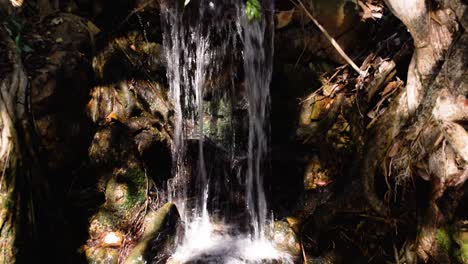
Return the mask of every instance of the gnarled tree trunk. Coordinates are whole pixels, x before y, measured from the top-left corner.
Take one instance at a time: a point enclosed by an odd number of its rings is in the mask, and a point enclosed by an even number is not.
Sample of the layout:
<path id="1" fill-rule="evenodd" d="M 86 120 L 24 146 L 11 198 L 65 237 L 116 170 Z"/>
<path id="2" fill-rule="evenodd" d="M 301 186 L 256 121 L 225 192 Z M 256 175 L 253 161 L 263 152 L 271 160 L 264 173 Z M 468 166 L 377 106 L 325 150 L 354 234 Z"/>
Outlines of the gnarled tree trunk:
<path id="1" fill-rule="evenodd" d="M 21 58 L 17 50 L 15 43 L 2 27 L 0 27 L 0 46 L 2 51 L 0 61 L 5 64 L 1 65 L 0 80 L 0 166 L 1 170 L 0 179 L 0 263 L 14 263 L 16 258 L 16 240 L 19 230 L 19 209 L 20 199 L 18 187 L 18 175 L 22 173 L 20 172 L 21 164 L 21 156 L 20 139 L 18 133 L 18 128 L 23 126 L 25 115 L 27 78 L 24 72 L 21 62 Z"/>
<path id="2" fill-rule="evenodd" d="M 413 38 L 415 49 L 408 71 L 407 87 L 400 94 L 370 132 L 367 144 L 367 153 L 361 170 L 366 195 L 372 208 L 384 216 L 389 214 L 388 208 L 377 196 L 374 189 L 374 178 L 380 166 L 386 158 L 395 161 L 389 165 L 394 174 L 406 169 L 407 178 L 421 176 L 431 182 L 431 194 L 426 208 L 421 208 L 418 233 L 415 243 L 415 248 L 418 258 L 426 262 L 431 259 L 437 263 L 445 263 L 449 258 L 447 254 L 443 255 L 438 247 L 437 235 L 441 227 L 452 219 L 442 214 L 436 203 L 448 187 L 458 188 L 466 181 L 468 168 L 467 158 L 468 135 L 463 125 L 467 120 L 467 102 L 468 89 L 466 59 L 466 50 L 468 43 L 468 36 L 464 27 L 467 23 L 467 5 L 457 0 L 434 1 L 416 0 L 385 0 L 391 10 L 407 27 Z M 424 173 L 418 172 L 416 165 L 427 168 Z M 439 144 L 439 137 L 443 143 Z"/>

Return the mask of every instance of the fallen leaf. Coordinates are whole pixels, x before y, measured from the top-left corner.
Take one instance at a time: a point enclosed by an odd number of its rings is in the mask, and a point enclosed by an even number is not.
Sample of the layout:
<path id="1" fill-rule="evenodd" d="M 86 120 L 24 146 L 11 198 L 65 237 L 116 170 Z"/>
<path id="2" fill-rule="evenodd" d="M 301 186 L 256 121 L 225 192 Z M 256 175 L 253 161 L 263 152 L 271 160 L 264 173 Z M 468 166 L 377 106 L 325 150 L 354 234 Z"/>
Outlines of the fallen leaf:
<path id="1" fill-rule="evenodd" d="M 95 24 L 90 21 L 87 22 L 88 31 L 93 35 L 97 35 L 101 31 Z"/>
<path id="2" fill-rule="evenodd" d="M 429 181 L 431 177 L 430 176 L 427 172 L 426 170 L 421 169 L 417 169 L 417 175 L 421 177 L 423 180 L 428 181 Z"/>
<path id="3" fill-rule="evenodd" d="M 276 28 L 279 29 L 287 26 L 292 20 L 295 9 L 294 7 L 293 9 L 286 11 L 280 11 L 276 16 L 277 19 Z"/>
<path id="4" fill-rule="evenodd" d="M 59 17 L 57 18 L 55 18 L 51 20 L 51 24 L 54 25 L 58 25 L 62 23 L 63 23 L 63 19 Z"/>
<path id="5" fill-rule="evenodd" d="M 332 182 L 331 180 L 325 181 L 327 180 L 317 179 L 314 183 L 318 186 L 322 187 L 325 186 L 326 186 Z"/>
<path id="6" fill-rule="evenodd" d="M 115 112 L 111 112 L 106 118 L 106 122 L 109 123 L 113 121 L 117 121 L 119 120 L 118 116 Z"/>
<path id="7" fill-rule="evenodd" d="M 388 157 L 394 157 L 398 152 L 400 148 L 400 142 L 395 142 L 388 153 Z"/>
<path id="8" fill-rule="evenodd" d="M 391 92 L 392 91 L 396 88 L 400 86 L 401 83 L 398 81 L 390 81 L 392 82 L 388 83 L 384 89 L 381 94 L 383 95 L 381 96 L 384 96 Z"/>
<path id="9" fill-rule="evenodd" d="M 360 6 L 362 10 L 361 15 L 362 20 L 373 19 L 375 20 L 378 19 L 382 18 L 383 14 L 383 7 L 379 6 L 373 5 L 367 2 L 365 3 L 361 2 L 363 1 L 358 1 L 358 5 Z"/>

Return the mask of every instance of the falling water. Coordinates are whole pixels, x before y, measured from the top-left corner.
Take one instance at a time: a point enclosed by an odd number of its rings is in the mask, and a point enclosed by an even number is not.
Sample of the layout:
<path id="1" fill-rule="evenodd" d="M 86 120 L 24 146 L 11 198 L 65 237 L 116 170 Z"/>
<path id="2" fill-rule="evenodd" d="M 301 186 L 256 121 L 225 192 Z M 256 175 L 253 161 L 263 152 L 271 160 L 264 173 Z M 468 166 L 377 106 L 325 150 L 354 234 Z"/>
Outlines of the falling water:
<path id="1" fill-rule="evenodd" d="M 242 25 L 241 31 L 244 48 L 243 54 L 245 81 L 247 89 L 248 108 L 249 118 L 248 155 L 248 164 L 246 188 L 246 195 L 247 207 L 251 217 L 251 222 L 254 228 L 254 234 L 257 239 L 263 239 L 264 229 L 267 219 L 267 206 L 263 183 L 263 177 L 267 168 L 265 160 L 268 149 L 268 111 L 270 101 L 269 88 L 272 73 L 273 41 L 273 12 L 266 12 L 263 14 L 271 16 L 258 21 L 249 21 L 244 12 L 240 12 L 239 17 Z M 271 5 L 263 5 L 268 10 L 273 10 L 273 1 L 265 1 Z"/>
<path id="2" fill-rule="evenodd" d="M 170 89 L 170 95 L 174 104 L 174 124 L 175 124 L 172 149 L 174 169 L 174 177 L 168 185 L 169 199 L 176 203 L 186 223 L 201 222 L 206 224 L 209 219 L 207 206 L 209 183 L 206 170 L 204 154 L 204 126 L 206 115 L 203 98 L 206 82 L 213 76 L 219 73 L 226 49 L 230 42 L 229 38 L 214 48 L 212 36 L 230 27 L 225 23 L 217 23 L 217 25 L 207 25 L 202 22 L 209 16 L 213 16 L 214 6 L 213 2 L 201 1 L 196 14 L 192 14 L 193 21 L 187 21 L 184 15 L 184 8 L 178 5 L 178 1 L 173 1 L 173 6 L 163 6 L 162 13 L 162 23 L 165 31 L 164 38 L 164 45 L 167 64 L 167 73 Z M 188 152 L 187 140 L 194 140 L 198 141 L 198 155 L 196 165 L 196 170 L 187 166 Z M 189 205 L 188 182 L 193 171 L 197 172 L 195 176 L 196 188 L 195 192 L 197 196 L 194 205 Z"/>
<path id="3" fill-rule="evenodd" d="M 268 168 L 267 156 L 268 150 L 268 129 L 269 87 L 272 73 L 273 41 L 273 0 L 263 0 L 263 19 L 249 21 L 245 13 L 245 0 L 230 0 L 218 1 L 200 0 L 184 8 L 178 1 L 164 1 L 161 11 L 170 95 L 174 104 L 173 169 L 174 178 L 168 183 L 169 200 L 176 203 L 185 224 L 185 236 L 172 258 L 179 263 L 201 261 L 205 263 L 253 263 L 270 259 L 281 259 L 286 263 L 289 257 L 274 249 L 274 245 L 265 238 L 265 227 L 271 219 L 267 219 L 268 212 L 263 180 Z M 244 192 L 244 210 L 248 215 L 248 224 L 251 228 L 243 229 L 236 224 L 226 222 L 227 215 L 218 215 L 208 208 L 209 201 L 219 199 L 219 190 L 212 191 L 212 186 L 218 186 L 216 180 L 207 173 L 207 164 L 205 158 L 206 139 L 211 137 L 205 131 L 206 119 L 213 119 L 217 114 L 213 108 L 207 107 L 208 87 L 213 91 L 217 91 L 218 96 L 211 95 L 211 105 L 231 105 L 227 111 L 231 132 L 225 134 L 220 140 L 212 139 L 219 149 L 227 150 L 231 168 L 241 161 L 246 159 L 246 169 L 238 169 L 237 173 L 245 174 L 241 179 Z M 248 130 L 244 144 L 237 142 L 236 135 L 242 134 L 234 123 L 232 105 L 242 104 L 233 100 L 240 100 L 247 104 Z M 227 73 L 231 75 L 231 89 L 235 89 L 236 76 L 243 76 L 245 91 L 240 99 L 233 95 L 241 93 L 220 85 L 212 80 Z M 226 62 L 229 58 L 243 65 L 243 73 L 238 74 L 234 68 L 226 68 Z M 195 160 L 191 159 L 188 143 L 191 139 L 197 142 L 198 155 Z M 234 181 L 228 173 L 223 180 L 227 182 Z M 238 49 L 242 48 L 241 58 L 236 58 Z"/>

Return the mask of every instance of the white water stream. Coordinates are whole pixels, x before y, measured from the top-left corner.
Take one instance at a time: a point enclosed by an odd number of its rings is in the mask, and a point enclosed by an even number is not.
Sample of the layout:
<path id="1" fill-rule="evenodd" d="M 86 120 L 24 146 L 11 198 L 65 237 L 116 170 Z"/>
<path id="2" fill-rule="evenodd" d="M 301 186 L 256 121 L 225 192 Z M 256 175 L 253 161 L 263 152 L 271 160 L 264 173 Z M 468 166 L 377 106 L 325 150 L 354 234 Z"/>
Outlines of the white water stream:
<path id="1" fill-rule="evenodd" d="M 170 87 L 170 93 L 174 106 L 173 169 L 174 178 L 168 183 L 169 200 L 176 204 L 183 220 L 185 229 L 184 235 L 169 263 L 253 263 L 277 260 L 286 263 L 292 262 L 287 254 L 277 251 L 274 244 L 265 237 L 265 229 L 272 219 L 268 219 L 268 208 L 263 184 L 263 178 L 268 168 L 267 156 L 269 141 L 269 87 L 271 80 L 273 59 L 273 1 L 265 0 L 262 8 L 264 12 L 260 21 L 247 19 L 245 9 L 245 0 L 233 0 L 215 1 L 201 0 L 188 4 L 197 6 L 181 7 L 179 1 L 171 1 L 162 7 L 161 13 L 164 37 L 164 45 L 167 63 L 167 75 Z M 221 146 L 231 152 L 228 156 L 242 156 L 246 161 L 246 167 L 243 171 L 244 209 L 247 215 L 248 228 L 225 222 L 223 215 L 214 215 L 208 205 L 210 200 L 217 199 L 218 190 L 212 191 L 210 184 L 216 184 L 207 173 L 207 162 L 205 158 L 205 141 L 204 126 L 209 115 L 206 110 L 204 97 L 206 88 L 211 79 L 227 72 L 233 81 L 235 72 L 224 68 L 226 58 L 234 52 L 230 49 L 242 49 L 240 62 L 243 66 L 243 75 L 248 118 L 248 136 L 245 140 L 243 153 L 237 146 Z M 190 159 L 188 140 L 195 140 L 198 146 L 198 156 L 194 159 Z"/>

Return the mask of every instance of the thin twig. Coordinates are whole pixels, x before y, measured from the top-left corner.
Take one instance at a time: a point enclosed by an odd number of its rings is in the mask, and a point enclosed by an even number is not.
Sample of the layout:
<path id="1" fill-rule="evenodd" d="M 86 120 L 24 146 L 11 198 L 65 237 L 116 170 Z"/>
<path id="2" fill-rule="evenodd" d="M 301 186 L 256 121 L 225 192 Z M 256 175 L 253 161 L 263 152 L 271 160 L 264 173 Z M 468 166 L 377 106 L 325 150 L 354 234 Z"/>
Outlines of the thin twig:
<path id="1" fill-rule="evenodd" d="M 393 244 L 394 256 L 395 260 L 395 264 L 400 264 L 400 260 L 399 256 L 398 251 L 395 244 Z"/>
<path id="2" fill-rule="evenodd" d="M 348 64 L 360 75 L 364 75 L 366 73 L 360 69 L 344 51 L 333 37 L 331 37 L 329 33 L 327 31 L 315 18 L 304 5 L 301 0 L 297 0 L 297 1 L 300 5 L 307 15 L 314 23 L 325 36 L 329 41 L 332 45 Z"/>
<path id="3" fill-rule="evenodd" d="M 308 263 L 308 261 L 304 248 L 302 240 L 302 235 L 300 241 L 301 247 L 303 258 L 304 263 Z"/>

